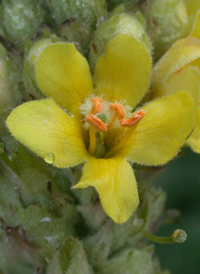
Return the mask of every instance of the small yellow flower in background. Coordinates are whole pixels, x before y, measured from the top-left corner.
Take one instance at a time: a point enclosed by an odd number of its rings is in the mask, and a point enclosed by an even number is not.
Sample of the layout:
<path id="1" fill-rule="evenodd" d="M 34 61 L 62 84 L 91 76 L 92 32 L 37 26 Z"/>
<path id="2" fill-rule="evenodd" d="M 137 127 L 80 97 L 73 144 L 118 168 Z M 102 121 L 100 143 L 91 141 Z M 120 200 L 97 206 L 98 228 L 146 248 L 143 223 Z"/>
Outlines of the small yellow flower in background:
<path id="1" fill-rule="evenodd" d="M 117 223 L 123 223 L 127 221 L 139 204 L 137 185 L 133 170 L 128 161 L 148 165 L 160 165 L 164 164 L 174 157 L 192 130 L 194 121 L 194 102 L 189 92 L 181 91 L 175 94 L 158 99 L 131 113 L 142 98 L 150 85 L 151 61 L 149 52 L 141 42 L 127 35 L 117 35 L 108 43 L 106 51 L 97 61 L 94 76 L 94 86 L 87 61 L 76 49 L 74 44 L 64 43 L 48 44 L 43 50 L 36 63 L 36 79 L 41 91 L 51 98 L 38 101 L 33 101 L 25 103 L 13 110 L 7 120 L 7 125 L 14 137 L 48 162 L 59 168 L 65 168 L 84 163 L 83 174 L 78 184 L 73 188 L 85 188 L 89 186 L 95 187 L 99 194 L 102 205 L 107 214 Z"/>
<path id="2" fill-rule="evenodd" d="M 165 54 L 157 63 L 154 68 L 152 78 L 152 93 L 154 98 L 168 95 L 173 94 L 177 92 L 182 90 L 189 91 L 193 97 L 195 102 L 195 126 L 193 132 L 187 142 L 195 152 L 200 153 L 200 106 L 199 108 L 200 100 L 200 96 L 199 92 L 200 86 L 200 10 L 198 10 L 196 16 L 194 24 L 191 32 L 189 37 L 179 40 L 175 43 L 172 46 Z"/>

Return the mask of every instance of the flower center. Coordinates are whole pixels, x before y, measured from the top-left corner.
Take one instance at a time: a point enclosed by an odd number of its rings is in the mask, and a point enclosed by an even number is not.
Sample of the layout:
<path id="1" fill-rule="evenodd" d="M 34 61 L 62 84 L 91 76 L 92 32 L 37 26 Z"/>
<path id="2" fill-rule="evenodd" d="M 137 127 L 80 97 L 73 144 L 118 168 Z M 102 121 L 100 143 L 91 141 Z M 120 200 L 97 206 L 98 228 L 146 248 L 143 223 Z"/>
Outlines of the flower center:
<path id="1" fill-rule="evenodd" d="M 89 146 L 88 150 L 90 154 L 98 158 L 109 157 L 117 151 L 130 136 L 135 127 L 141 119 L 145 116 L 145 110 L 140 110 L 131 115 L 131 108 L 128 106 L 122 106 L 122 104 L 116 103 L 109 103 L 102 99 L 98 97 L 94 97 L 92 98 L 88 98 L 82 106 L 81 104 L 80 111 L 84 117 L 85 125 L 84 125 L 87 130 L 89 130 Z M 115 141 L 115 146 L 111 146 L 111 148 L 107 145 L 105 141 L 109 136 L 112 131 L 117 133 L 122 132 L 122 134 L 120 137 L 115 135 L 113 139 L 117 140 L 117 144 Z M 124 117 L 129 117 L 127 119 Z"/>

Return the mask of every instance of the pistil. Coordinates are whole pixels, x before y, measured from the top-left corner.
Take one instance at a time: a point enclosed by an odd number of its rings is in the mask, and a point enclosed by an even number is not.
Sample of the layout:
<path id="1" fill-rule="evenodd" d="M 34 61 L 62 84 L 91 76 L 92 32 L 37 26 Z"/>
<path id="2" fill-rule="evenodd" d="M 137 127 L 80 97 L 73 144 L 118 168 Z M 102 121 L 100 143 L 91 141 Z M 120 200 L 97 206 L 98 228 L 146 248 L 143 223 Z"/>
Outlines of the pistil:
<path id="1" fill-rule="evenodd" d="M 126 120 L 127 119 L 123 119 L 120 121 L 120 125 L 122 120 L 122 122 L 124 125 L 121 126 L 127 127 L 131 127 L 130 128 L 126 133 L 124 137 L 119 141 L 119 143 L 112 148 L 105 154 L 105 158 L 109 158 L 110 157 L 125 145 L 125 144 L 131 136 L 140 120 L 145 116 L 145 111 L 143 110 L 139 110 L 141 111 L 137 111 L 133 116 Z"/>

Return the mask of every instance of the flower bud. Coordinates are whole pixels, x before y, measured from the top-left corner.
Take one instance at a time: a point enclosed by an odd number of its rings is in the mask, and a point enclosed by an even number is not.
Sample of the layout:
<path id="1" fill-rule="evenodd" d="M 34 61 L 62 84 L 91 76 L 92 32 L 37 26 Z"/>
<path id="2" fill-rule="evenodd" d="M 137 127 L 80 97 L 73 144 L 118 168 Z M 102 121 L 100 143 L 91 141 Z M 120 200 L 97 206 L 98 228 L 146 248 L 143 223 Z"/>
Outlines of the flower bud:
<path id="1" fill-rule="evenodd" d="M 107 14 L 106 8 L 106 4 L 104 0 L 84 0 L 80 1 L 80 0 L 76 1 L 64 0 L 47 0 L 47 4 L 51 12 L 51 14 L 57 24 L 59 24 L 65 21 L 73 18 L 80 22 L 84 23 L 92 27 L 95 27 L 97 23 L 99 23 Z"/>
<path id="2" fill-rule="evenodd" d="M 187 12 L 186 6 L 182 0 L 172 0 L 168 1 L 162 0 L 155 0 L 147 3 L 143 8 L 143 12 L 146 18 L 148 27 L 149 34 L 151 38 L 153 44 L 155 56 L 154 55 L 155 60 L 159 59 L 170 46 L 177 40 L 188 35 L 191 27 L 190 21 Z"/>
<path id="3" fill-rule="evenodd" d="M 7 1 L 7 0 L 2 2 L 2 13 L 3 29 L 8 40 L 14 44 L 18 49 L 23 49 L 24 44 L 26 39 L 34 34 L 37 30 L 41 24 L 43 20 L 43 13 L 40 9 L 39 3 L 33 3 L 38 1 L 17 0 L 13 0 Z"/>
<path id="4" fill-rule="evenodd" d="M 176 229 L 172 235 L 173 241 L 177 243 L 182 243 L 186 241 L 187 237 L 187 235 L 185 231 L 180 229 L 177 229 L 177 231 Z"/>
<path id="5" fill-rule="evenodd" d="M 59 29 L 58 34 L 62 37 L 68 42 L 74 43 L 78 51 L 82 53 L 81 54 L 87 57 L 89 50 L 89 45 L 92 39 L 93 35 L 93 29 L 89 26 L 83 23 L 80 23 L 75 20 L 71 19 L 73 20 L 67 20 L 67 21 L 60 25 Z"/>
<path id="6" fill-rule="evenodd" d="M 97 60 L 100 55 L 105 51 L 107 43 L 115 36 L 120 34 L 124 34 L 129 35 L 135 38 L 144 44 L 144 45 L 150 52 L 151 48 L 151 45 L 145 32 L 144 27 L 139 20 L 135 17 L 131 15 L 124 13 L 119 13 L 121 14 L 116 14 L 114 15 L 110 18 L 104 21 L 96 30 L 93 42 L 91 43 L 90 60 L 91 69 L 93 70 Z"/>

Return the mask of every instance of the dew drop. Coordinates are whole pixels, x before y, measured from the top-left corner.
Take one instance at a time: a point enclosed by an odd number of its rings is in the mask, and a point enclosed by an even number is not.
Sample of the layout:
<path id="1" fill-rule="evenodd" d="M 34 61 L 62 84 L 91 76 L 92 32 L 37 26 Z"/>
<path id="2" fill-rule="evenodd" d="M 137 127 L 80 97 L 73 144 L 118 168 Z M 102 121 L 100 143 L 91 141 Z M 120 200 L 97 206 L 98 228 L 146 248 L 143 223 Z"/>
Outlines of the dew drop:
<path id="1" fill-rule="evenodd" d="M 47 163 L 52 164 L 55 160 L 55 155 L 51 153 L 47 154 L 44 156 L 44 159 Z"/>

